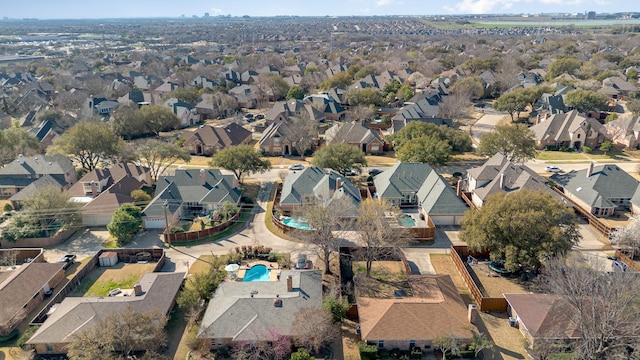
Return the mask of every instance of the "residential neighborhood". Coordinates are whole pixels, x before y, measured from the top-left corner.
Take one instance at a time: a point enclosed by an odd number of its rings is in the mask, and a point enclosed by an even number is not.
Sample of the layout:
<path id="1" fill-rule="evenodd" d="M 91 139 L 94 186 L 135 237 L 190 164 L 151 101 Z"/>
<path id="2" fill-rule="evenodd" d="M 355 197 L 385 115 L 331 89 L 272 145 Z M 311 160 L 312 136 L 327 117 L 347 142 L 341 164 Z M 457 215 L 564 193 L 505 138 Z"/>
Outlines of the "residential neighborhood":
<path id="1" fill-rule="evenodd" d="M 630 359 L 640 357 L 640 68 L 640 13 L 542 14 L 527 16 L 296 16 L 258 17 L 229 15 L 103 20 L 0 19 L 0 144 L 0 359 L 430 359 Z M 604 25 L 572 26 L 598 20 Z"/>

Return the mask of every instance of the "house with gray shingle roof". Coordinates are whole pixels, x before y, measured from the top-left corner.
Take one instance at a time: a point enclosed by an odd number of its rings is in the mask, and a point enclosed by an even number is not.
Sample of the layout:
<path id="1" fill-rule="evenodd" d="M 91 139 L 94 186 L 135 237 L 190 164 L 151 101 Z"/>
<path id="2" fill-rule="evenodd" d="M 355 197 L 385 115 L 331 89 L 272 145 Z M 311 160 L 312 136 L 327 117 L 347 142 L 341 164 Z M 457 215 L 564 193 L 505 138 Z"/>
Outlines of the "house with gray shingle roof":
<path id="1" fill-rule="evenodd" d="M 384 142 L 378 132 L 364 125 L 358 121 L 351 122 L 353 123 L 336 124 L 330 128 L 325 132 L 325 139 L 330 143 L 345 143 L 354 146 L 359 150 L 367 154 L 376 154 L 384 151 Z"/>
<path id="2" fill-rule="evenodd" d="M 611 95 L 613 99 L 621 98 L 625 98 L 638 91 L 637 86 L 631 83 L 619 76 L 615 76 L 604 79 L 602 82 L 603 87 L 597 91 L 600 93 Z"/>
<path id="3" fill-rule="evenodd" d="M 549 178 L 557 183 L 565 195 L 576 202 L 582 208 L 599 217 L 613 216 L 614 211 L 627 211 L 640 209 L 639 181 L 614 164 L 595 165 L 591 163 L 588 168 L 579 171 L 573 170 L 565 174 L 556 173 Z"/>
<path id="4" fill-rule="evenodd" d="M 167 227 L 165 216 L 169 219 L 169 225 L 176 223 L 179 219 L 191 220 L 197 216 L 204 216 L 216 210 L 226 201 L 238 205 L 241 199 L 241 193 L 234 175 L 223 175 L 218 169 L 178 169 L 173 176 L 161 176 L 157 182 L 155 196 L 142 212 L 144 228 L 163 228 Z"/>
<path id="5" fill-rule="evenodd" d="M 630 148 L 638 148 L 640 145 L 640 116 L 635 116 L 631 117 L 625 117 L 614 120 L 607 123 L 604 126 L 606 132 L 606 136 L 611 139 L 614 144 L 618 144 Z"/>
<path id="6" fill-rule="evenodd" d="M 33 182 L 45 175 L 49 175 L 59 183 L 62 188 L 67 189 L 77 181 L 77 175 L 75 169 L 71 160 L 62 155 L 46 156 L 48 155 L 39 155 L 28 157 L 20 155 L 17 160 L 10 162 L 0 169 L 0 199 L 8 199 L 16 194 Z"/>
<path id="7" fill-rule="evenodd" d="M 561 198 L 547 184 L 546 179 L 536 173 L 527 166 L 520 164 L 515 164 L 508 160 L 504 155 L 498 153 L 489 159 L 481 166 L 467 170 L 464 179 L 463 189 L 467 192 L 471 192 L 471 200 L 476 207 L 481 207 L 490 195 L 501 192 L 511 193 L 524 189 L 546 192 L 557 198 Z"/>
<path id="8" fill-rule="evenodd" d="M 235 123 L 231 123 L 225 126 L 214 126 L 204 125 L 195 130 L 190 136 L 185 136 L 186 140 L 183 145 L 192 155 L 204 155 L 209 156 L 214 154 L 224 148 L 232 146 L 249 144 L 252 139 L 252 132 Z"/>
<path id="9" fill-rule="evenodd" d="M 167 316 L 173 307 L 177 294 L 181 287 L 186 273 L 167 273 L 155 272 L 144 274 L 140 280 L 141 291 L 137 294 L 134 290 L 130 296 L 96 297 L 67 297 L 50 313 L 45 321 L 27 342 L 35 347 L 37 353 L 42 355 L 55 354 L 65 354 L 72 335 L 80 332 L 89 330 L 110 315 L 124 312 L 129 306 L 137 313 L 156 311 Z"/>
<path id="10" fill-rule="evenodd" d="M 429 218 L 436 225 L 458 225 L 468 208 L 439 173 L 426 163 L 406 163 L 398 162 L 392 167 L 374 177 L 375 192 L 373 196 L 386 201 L 393 206 L 408 208 L 418 208 L 422 215 Z"/>
<path id="11" fill-rule="evenodd" d="M 542 148 L 551 148 L 558 149 L 561 147 L 571 148 L 580 150 L 585 144 L 595 150 L 604 140 L 604 132 L 603 125 L 593 118 L 588 118 L 580 114 L 575 109 L 566 113 L 558 113 L 545 118 L 541 118 L 539 123 L 530 128 L 535 138 L 537 147 Z"/>
<path id="12" fill-rule="evenodd" d="M 303 170 L 290 173 L 284 180 L 279 205 L 282 210 L 287 211 L 292 211 L 300 206 L 305 202 L 307 198 L 312 197 L 328 202 L 338 199 L 345 198 L 349 200 L 353 205 L 354 215 L 362 199 L 359 189 L 354 186 L 349 179 L 331 170 L 326 170 L 315 167 L 310 167 Z"/>
<path id="13" fill-rule="evenodd" d="M 297 335 L 293 332 L 295 321 L 301 321 L 299 314 L 301 310 L 322 310 L 322 273 L 318 270 L 281 270 L 279 281 L 235 282 L 224 282 L 220 284 L 210 301 L 203 318 L 197 337 L 208 341 L 211 348 L 226 346 L 240 342 L 254 342 L 270 340 L 274 331 L 281 335 L 288 336 Z"/>

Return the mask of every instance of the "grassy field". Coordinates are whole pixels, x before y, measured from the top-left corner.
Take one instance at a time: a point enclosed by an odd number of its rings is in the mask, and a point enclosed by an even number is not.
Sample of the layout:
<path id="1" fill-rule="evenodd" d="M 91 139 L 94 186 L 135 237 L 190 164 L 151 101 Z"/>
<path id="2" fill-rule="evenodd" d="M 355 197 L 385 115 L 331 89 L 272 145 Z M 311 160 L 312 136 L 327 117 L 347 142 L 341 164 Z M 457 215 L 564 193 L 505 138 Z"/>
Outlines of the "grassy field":
<path id="1" fill-rule="evenodd" d="M 635 159 L 628 153 L 624 152 L 611 152 L 605 155 L 605 154 L 596 151 L 592 153 L 574 152 L 552 151 L 540 151 L 536 157 L 536 159 L 550 162 L 557 161 L 630 161 Z"/>
<path id="2" fill-rule="evenodd" d="M 409 285 L 403 264 L 399 261 L 376 261 L 372 263 L 371 278 L 364 278 L 366 271 L 365 262 L 357 261 L 353 263 L 353 270 L 356 275 L 362 275 L 361 282 L 356 285 L 356 291 L 359 296 L 382 298 L 389 298 L 394 297 L 395 290 L 404 290 L 410 296 L 412 295 L 411 288 Z"/>
<path id="3" fill-rule="evenodd" d="M 495 272 L 489 269 L 486 262 L 480 262 L 476 265 L 468 266 L 470 274 L 482 292 L 490 297 L 502 297 L 502 293 L 526 293 L 527 291 L 521 286 L 517 277 L 506 277 L 497 275 Z"/>
<path id="4" fill-rule="evenodd" d="M 69 296 L 96 297 L 107 296 L 110 291 L 116 288 L 127 289 L 132 289 L 135 284 L 140 281 L 143 274 L 152 272 L 156 265 L 155 263 L 141 264 L 127 264 L 120 261 L 115 267 L 98 267 L 92 271 L 84 278 L 80 284 Z"/>

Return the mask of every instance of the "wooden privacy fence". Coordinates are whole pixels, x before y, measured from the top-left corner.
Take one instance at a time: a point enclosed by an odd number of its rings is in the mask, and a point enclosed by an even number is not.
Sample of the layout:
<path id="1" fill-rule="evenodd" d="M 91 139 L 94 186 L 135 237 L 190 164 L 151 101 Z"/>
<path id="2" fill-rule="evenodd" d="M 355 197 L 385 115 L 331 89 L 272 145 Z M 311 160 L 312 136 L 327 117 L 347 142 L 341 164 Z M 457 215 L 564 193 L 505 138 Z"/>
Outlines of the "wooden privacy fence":
<path id="1" fill-rule="evenodd" d="M 589 224 L 601 233 L 608 238 L 610 234 L 614 229 L 610 227 L 602 220 L 581 207 L 580 205 L 566 195 L 556 187 L 551 187 L 555 192 L 562 196 L 564 200 L 570 203 L 573 207 L 575 211 L 585 218 L 586 218 Z"/>
<path id="2" fill-rule="evenodd" d="M 615 256 L 623 262 L 630 268 L 634 271 L 639 272 L 640 270 L 640 265 L 633 261 L 633 259 L 628 256 L 619 249 L 617 249 L 615 253 Z"/>
<path id="3" fill-rule="evenodd" d="M 499 311 L 503 312 L 507 310 L 507 303 L 505 297 L 497 298 L 485 297 L 479 289 L 466 267 L 466 263 L 464 263 L 456 249 L 452 246 L 450 249 L 450 254 L 455 266 L 456 267 L 477 305 L 479 311 Z"/>
<path id="4" fill-rule="evenodd" d="M 237 222 L 240 216 L 241 212 L 246 210 L 241 209 L 232 217 L 224 223 L 208 228 L 201 230 L 184 232 L 176 233 L 163 233 L 164 242 L 173 244 L 177 243 L 201 240 L 201 239 L 205 239 L 225 230 L 230 227 Z"/>

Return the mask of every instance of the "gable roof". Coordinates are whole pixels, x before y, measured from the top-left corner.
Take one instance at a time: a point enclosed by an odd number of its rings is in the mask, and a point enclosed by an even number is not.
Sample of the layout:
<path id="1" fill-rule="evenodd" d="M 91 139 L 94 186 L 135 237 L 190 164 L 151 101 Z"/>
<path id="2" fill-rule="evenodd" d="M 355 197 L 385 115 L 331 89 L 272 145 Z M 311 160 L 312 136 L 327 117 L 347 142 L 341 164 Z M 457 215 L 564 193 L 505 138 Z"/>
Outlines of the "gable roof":
<path id="1" fill-rule="evenodd" d="M 467 329 L 468 325 L 466 308 L 451 279 L 448 275 L 412 275 L 408 278 L 415 295 L 401 298 L 386 298 L 388 299 L 359 297 L 357 301 L 362 336 L 362 340 L 393 340 L 398 341 L 421 340 L 428 340 L 451 332 L 461 339 L 466 339 L 471 336 Z"/>
<path id="2" fill-rule="evenodd" d="M 27 186 L 8 199 L 11 201 L 23 201 L 28 200 L 32 198 L 37 194 L 39 190 L 51 186 L 56 186 L 61 192 L 63 185 L 56 179 L 52 175 L 45 174 L 36 180 L 32 182 Z"/>
<path id="3" fill-rule="evenodd" d="M 90 213 L 97 214 L 112 213 L 125 203 L 133 203 L 135 202 L 134 198 L 130 195 L 132 191 L 139 189 L 143 183 L 130 176 L 125 176 L 111 185 L 105 190 L 101 192 L 90 202 L 81 209 L 81 213 L 86 214 Z"/>
<path id="4" fill-rule="evenodd" d="M 312 120 L 320 122 L 324 121 L 326 118 L 324 114 L 305 101 L 294 99 L 289 99 L 291 100 L 276 102 L 273 106 L 265 115 L 265 119 L 273 121 L 280 115 L 284 114 L 285 117 L 298 116 L 309 116 Z"/>
<path id="5" fill-rule="evenodd" d="M 168 206 L 167 210 L 172 214 L 178 210 L 183 202 L 196 203 L 222 203 L 226 201 L 236 204 L 240 201 L 241 191 L 235 187 L 234 175 L 223 175 L 219 169 L 176 169 L 174 176 L 162 176 L 158 179 L 156 187 L 156 195 L 143 211 L 143 216 L 163 216 L 165 209 L 164 204 L 166 200 Z"/>
<path id="6" fill-rule="evenodd" d="M 31 263 L 25 263 L 14 270 L 11 270 L 7 276 L 0 277 L 0 303 L 4 309 L 0 313 L 0 323 L 4 323 L 16 314 L 19 314 L 23 307 L 33 299 L 35 294 L 39 293 L 56 275 L 65 265 L 61 263 L 44 263 L 35 262 Z"/>
<path id="7" fill-rule="evenodd" d="M 566 141 L 570 140 L 570 133 L 574 132 L 581 127 L 589 127 L 594 131 L 602 133 L 602 125 L 595 119 L 591 118 L 587 118 L 579 114 L 575 109 L 569 112 L 560 114 L 555 114 L 550 117 L 531 127 L 530 129 L 537 141 L 556 142 Z"/>
<path id="8" fill-rule="evenodd" d="M 402 198 L 404 194 L 416 193 L 422 207 L 428 215 L 444 214 L 463 214 L 467 209 L 466 205 L 456 195 L 454 191 L 441 176 L 429 165 L 425 163 L 409 163 L 397 162 L 394 166 L 375 176 L 374 181 L 377 196 L 384 199 L 397 199 Z"/>
<path id="9" fill-rule="evenodd" d="M 531 190 L 547 192 L 556 198 L 561 198 L 547 184 L 546 179 L 542 177 L 525 165 L 512 163 L 506 157 L 499 153 L 489 159 L 481 166 L 467 170 L 467 174 L 476 180 L 476 188 L 471 190 L 479 198 L 484 202 L 489 195 L 503 191 L 508 193 L 520 190 L 524 188 Z M 486 184 L 477 184 L 487 182 Z"/>
<path id="10" fill-rule="evenodd" d="M 93 297 L 66 297 L 48 317 L 29 340 L 28 344 L 38 344 L 47 343 L 51 344 L 68 343 L 72 334 L 90 329 L 107 316 L 124 311 L 129 305 L 137 312 L 148 312 L 156 309 L 162 314 L 167 314 L 173 305 L 176 295 L 182 284 L 185 273 L 157 273 L 144 273 L 139 283 L 142 288 L 143 294 L 139 296 Z"/>
<path id="11" fill-rule="evenodd" d="M 345 197 L 351 200 L 354 205 L 354 212 L 362 201 L 360 192 L 351 182 L 349 179 L 331 170 L 326 170 L 316 167 L 310 167 L 300 171 L 295 171 L 291 173 L 284 179 L 280 202 L 281 205 L 301 205 L 306 197 L 313 196 L 331 201 L 331 200 Z"/>
<path id="12" fill-rule="evenodd" d="M 631 199 L 640 186 L 640 182 L 627 173 L 615 164 L 605 164 L 603 165 L 594 166 L 590 176 L 587 176 L 588 169 L 575 170 L 562 174 L 557 173 L 551 176 L 550 179 L 563 186 L 564 190 L 572 194 L 583 202 L 589 206 L 604 208 L 618 206 L 607 199 Z"/>
<path id="13" fill-rule="evenodd" d="M 337 143 L 358 144 L 368 144 L 375 140 L 382 141 L 378 133 L 366 126 L 358 122 L 351 122 L 353 123 L 337 124 L 326 131 L 325 136 L 328 142 Z"/>
<path id="14" fill-rule="evenodd" d="M 225 126 L 220 126 L 214 127 L 206 125 L 198 128 L 185 142 L 185 144 L 198 143 L 213 146 L 219 149 L 222 148 L 242 144 L 252 135 L 251 131 L 244 128 L 236 123 L 231 123 Z"/>
<path id="15" fill-rule="evenodd" d="M 249 282 L 222 282 L 210 301 L 202 321 L 202 325 L 198 334 L 198 338 L 229 338 L 235 341 L 253 341 L 266 340 L 270 338 L 270 331 L 275 330 L 280 334 L 286 336 L 293 335 L 294 322 L 299 311 L 305 309 L 322 309 L 322 275 L 320 270 L 282 270 L 279 281 Z M 287 276 L 292 276 L 293 291 L 287 291 Z M 274 306 L 274 301 L 277 297 L 281 300 L 281 306 Z"/>
<path id="16" fill-rule="evenodd" d="M 29 176 L 49 174 L 50 175 L 63 175 L 70 171 L 75 171 L 71 160 L 63 155 L 58 154 L 52 156 L 42 155 L 38 155 L 27 157 L 23 157 L 9 163 L 0 169 L 0 176 L 6 176 L 25 175 Z M 21 164 L 21 159 L 23 160 Z"/>
<path id="17" fill-rule="evenodd" d="M 521 323 L 534 338 L 567 339 L 574 339 L 580 337 L 580 333 L 572 315 L 573 310 L 559 297 L 553 295 L 528 293 L 526 294 L 503 294 L 510 307 L 517 313 Z"/>
<path id="18" fill-rule="evenodd" d="M 68 190 L 71 196 L 85 196 L 84 185 L 93 181 L 102 185 L 100 190 L 104 190 L 111 186 L 125 177 L 130 177 L 144 183 L 146 183 L 149 171 L 149 168 L 141 165 L 130 163 L 118 163 L 106 168 L 96 168 L 86 174 Z"/>

